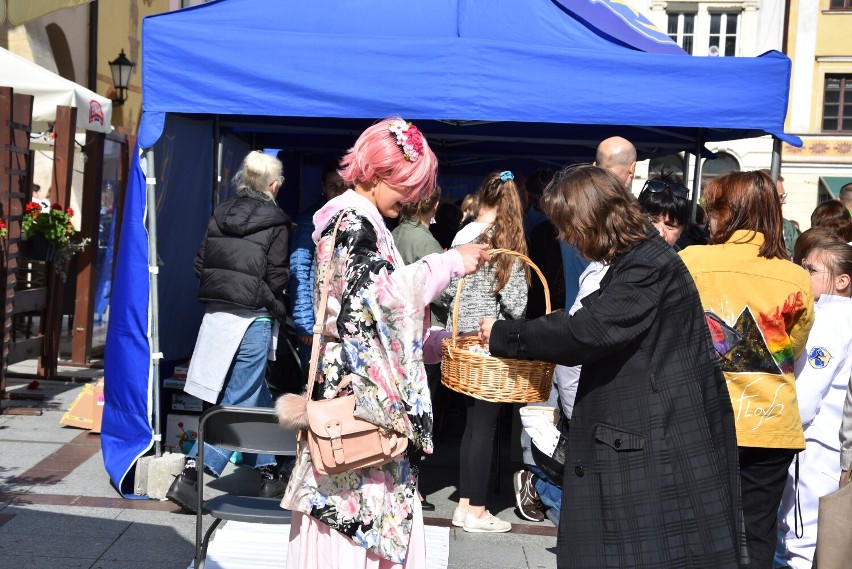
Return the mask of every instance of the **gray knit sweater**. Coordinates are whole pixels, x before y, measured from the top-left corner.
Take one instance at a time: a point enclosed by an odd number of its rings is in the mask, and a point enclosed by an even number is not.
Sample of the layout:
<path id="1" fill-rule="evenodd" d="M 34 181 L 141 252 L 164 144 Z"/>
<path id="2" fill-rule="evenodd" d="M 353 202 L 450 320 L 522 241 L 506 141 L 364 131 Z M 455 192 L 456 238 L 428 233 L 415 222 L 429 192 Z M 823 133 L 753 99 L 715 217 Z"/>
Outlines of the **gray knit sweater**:
<path id="1" fill-rule="evenodd" d="M 492 292 L 495 272 L 488 263 L 476 272 L 466 278 L 459 298 L 460 302 L 458 326 L 459 333 L 474 331 L 478 329 L 480 319 L 484 317 L 494 317 L 500 319 L 516 319 L 524 317 L 527 301 L 528 289 L 525 278 L 523 261 L 516 259 L 511 276 L 496 298 Z M 473 222 L 462 228 L 453 240 L 453 247 L 472 242 L 484 231 L 488 230 L 489 224 Z M 449 286 L 440 296 L 438 300 L 449 308 L 449 315 L 446 328 L 452 332 L 452 314 L 459 278 L 453 278 Z"/>

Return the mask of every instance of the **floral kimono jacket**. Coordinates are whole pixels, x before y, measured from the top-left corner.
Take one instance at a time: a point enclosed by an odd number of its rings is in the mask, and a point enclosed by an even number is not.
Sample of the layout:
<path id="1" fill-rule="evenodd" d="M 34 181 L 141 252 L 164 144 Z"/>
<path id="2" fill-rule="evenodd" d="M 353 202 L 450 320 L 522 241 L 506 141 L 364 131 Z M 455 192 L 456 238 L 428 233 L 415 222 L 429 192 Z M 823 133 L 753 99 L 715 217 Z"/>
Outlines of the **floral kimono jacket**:
<path id="1" fill-rule="evenodd" d="M 404 563 L 413 522 L 413 504 L 416 499 L 416 474 L 411 467 L 411 455 L 432 452 L 432 408 L 423 362 L 424 316 L 431 292 L 423 292 L 435 272 L 434 263 L 417 263 L 405 266 L 377 210 L 368 200 L 351 191 L 328 203 L 315 217 L 317 238 L 315 300 L 329 275 L 331 279 L 326 319 L 312 398 L 316 400 L 352 393 L 356 396 L 356 416 L 407 435 L 410 447 L 403 455 L 379 468 L 358 469 L 334 475 L 323 475 L 312 469 L 300 488 L 297 509 L 351 538 L 355 543 L 395 563 Z M 342 215 L 335 241 L 331 242 L 334 225 Z M 445 268 L 446 278 L 439 278 L 444 287 L 449 283 L 450 271 Z M 344 377 L 350 381 L 338 394 L 337 389 Z"/>

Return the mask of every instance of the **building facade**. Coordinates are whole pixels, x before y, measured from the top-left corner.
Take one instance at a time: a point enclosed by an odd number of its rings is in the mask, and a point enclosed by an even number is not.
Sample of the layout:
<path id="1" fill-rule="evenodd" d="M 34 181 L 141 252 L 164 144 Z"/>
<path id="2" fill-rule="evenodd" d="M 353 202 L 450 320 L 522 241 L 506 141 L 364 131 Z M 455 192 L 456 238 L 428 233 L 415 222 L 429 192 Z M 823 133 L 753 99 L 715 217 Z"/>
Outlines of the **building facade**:
<path id="1" fill-rule="evenodd" d="M 793 63 L 790 100 L 785 130 L 801 137 L 805 145 L 801 149 L 784 144 L 782 167 L 796 211 L 791 217 L 799 220 L 803 229 L 810 226 L 810 213 L 819 202 L 836 197 L 842 184 L 852 182 L 852 32 L 852 0 L 789 0 L 789 13 L 787 31 L 787 52 Z"/>
<path id="2" fill-rule="evenodd" d="M 691 0 L 673 1 L 651 0 L 633 0 L 634 6 L 642 11 L 660 30 L 665 32 L 690 55 L 706 57 L 754 57 L 771 50 L 782 51 L 784 34 L 784 3 L 780 0 Z M 705 145 L 718 156 L 713 160 L 704 160 L 702 164 L 702 182 L 729 170 L 752 170 L 770 167 L 773 142 L 770 136 L 714 143 Z M 669 169 L 682 174 L 684 166 L 684 156 L 680 154 L 653 159 L 637 165 L 637 177 L 633 190 L 639 190 L 650 172 Z M 692 178 L 694 163 L 689 163 L 688 176 Z"/>

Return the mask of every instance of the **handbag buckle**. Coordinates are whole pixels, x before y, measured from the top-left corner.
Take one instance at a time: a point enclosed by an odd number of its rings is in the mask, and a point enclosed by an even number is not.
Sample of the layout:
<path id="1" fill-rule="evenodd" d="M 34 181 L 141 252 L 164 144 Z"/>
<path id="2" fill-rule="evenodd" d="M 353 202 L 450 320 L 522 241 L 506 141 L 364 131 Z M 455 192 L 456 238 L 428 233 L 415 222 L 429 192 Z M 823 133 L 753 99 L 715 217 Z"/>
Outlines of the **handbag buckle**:
<path id="1" fill-rule="evenodd" d="M 337 421 L 331 421 L 326 424 L 326 430 L 329 436 L 333 455 L 336 464 L 343 464 L 345 459 L 343 446 L 342 443 L 342 430 L 341 423 L 338 419 Z"/>

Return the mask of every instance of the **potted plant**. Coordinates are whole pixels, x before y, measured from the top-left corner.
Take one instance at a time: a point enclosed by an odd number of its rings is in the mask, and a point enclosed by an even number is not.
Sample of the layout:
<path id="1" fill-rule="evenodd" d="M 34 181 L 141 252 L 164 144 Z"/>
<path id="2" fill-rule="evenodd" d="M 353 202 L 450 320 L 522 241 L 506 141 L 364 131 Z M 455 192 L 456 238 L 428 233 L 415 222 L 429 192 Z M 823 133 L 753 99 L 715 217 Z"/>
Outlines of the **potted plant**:
<path id="1" fill-rule="evenodd" d="M 22 223 L 22 231 L 29 242 L 29 260 L 53 261 L 55 269 L 65 281 L 64 267 L 69 258 L 83 249 L 90 239 L 76 241 L 72 238 L 77 232 L 73 226 L 71 219 L 74 213 L 71 208 L 63 209 L 60 204 L 55 203 L 48 209 L 43 209 L 41 205 L 35 202 L 30 202 L 26 205 Z"/>

